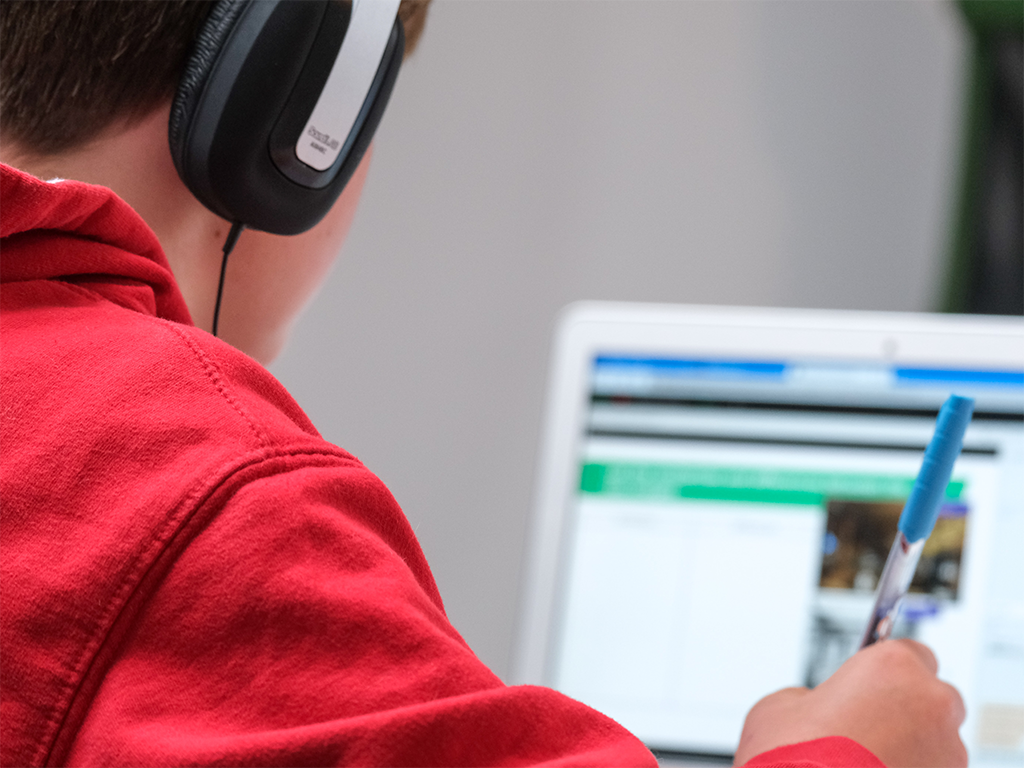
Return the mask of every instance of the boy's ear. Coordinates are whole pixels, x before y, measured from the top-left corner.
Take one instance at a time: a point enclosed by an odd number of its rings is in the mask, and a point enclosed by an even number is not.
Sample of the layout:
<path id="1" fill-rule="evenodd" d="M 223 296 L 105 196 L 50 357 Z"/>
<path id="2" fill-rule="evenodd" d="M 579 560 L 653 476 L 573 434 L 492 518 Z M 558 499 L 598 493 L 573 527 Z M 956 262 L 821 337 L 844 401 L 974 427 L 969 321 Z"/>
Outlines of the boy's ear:
<path id="1" fill-rule="evenodd" d="M 366 152 L 393 87 L 405 51 L 402 24 L 397 18 L 398 0 L 377 0 L 350 6 L 324 0 L 313 2 L 251 2 L 247 0 L 220 0 L 198 36 L 173 103 L 169 125 L 169 141 L 174 165 L 187 187 L 209 209 L 226 220 L 276 234 L 296 234 L 311 228 L 329 211 Z M 349 114 L 337 114 L 345 104 L 352 105 Z M 318 164 L 321 154 L 328 162 Z"/>

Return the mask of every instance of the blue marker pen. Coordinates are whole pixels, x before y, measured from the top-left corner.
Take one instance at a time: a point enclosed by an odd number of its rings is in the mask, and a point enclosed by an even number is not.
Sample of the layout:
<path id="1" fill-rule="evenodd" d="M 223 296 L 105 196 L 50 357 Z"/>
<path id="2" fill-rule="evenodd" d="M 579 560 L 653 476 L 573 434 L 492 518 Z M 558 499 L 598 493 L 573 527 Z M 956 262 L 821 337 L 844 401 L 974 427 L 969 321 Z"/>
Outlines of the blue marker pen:
<path id="1" fill-rule="evenodd" d="M 953 466 L 962 448 L 963 438 L 973 412 L 974 402 L 972 398 L 951 395 L 939 411 L 934 434 L 925 452 L 921 468 L 899 519 L 897 534 L 884 567 L 879 583 L 874 607 L 860 646 L 862 648 L 889 637 L 898 614 L 900 603 L 910 585 L 926 540 L 933 530 L 943 498 L 952 473 Z"/>

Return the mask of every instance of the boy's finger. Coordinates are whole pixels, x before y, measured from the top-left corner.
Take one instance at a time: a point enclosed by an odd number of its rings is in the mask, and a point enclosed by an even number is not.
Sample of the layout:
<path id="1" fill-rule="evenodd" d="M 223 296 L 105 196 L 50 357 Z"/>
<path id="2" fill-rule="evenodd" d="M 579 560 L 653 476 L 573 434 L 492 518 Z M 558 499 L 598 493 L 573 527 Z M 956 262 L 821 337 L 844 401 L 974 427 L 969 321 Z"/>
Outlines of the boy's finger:
<path id="1" fill-rule="evenodd" d="M 929 647 L 919 642 L 906 638 L 895 640 L 887 642 L 900 643 L 913 653 L 932 674 L 937 674 L 938 668 L 937 658 Z"/>
<path id="2" fill-rule="evenodd" d="M 962 697 L 958 690 L 953 686 L 947 683 L 940 681 L 950 701 L 950 707 L 955 721 L 959 726 L 963 723 L 966 717 L 966 708 Z"/>

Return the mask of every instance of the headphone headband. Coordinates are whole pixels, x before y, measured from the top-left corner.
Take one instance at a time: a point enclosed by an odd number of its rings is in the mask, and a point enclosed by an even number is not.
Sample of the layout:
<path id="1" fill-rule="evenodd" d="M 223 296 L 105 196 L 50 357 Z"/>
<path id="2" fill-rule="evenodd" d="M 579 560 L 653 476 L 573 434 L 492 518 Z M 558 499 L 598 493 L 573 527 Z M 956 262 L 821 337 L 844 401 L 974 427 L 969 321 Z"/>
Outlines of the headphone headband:
<path id="1" fill-rule="evenodd" d="M 354 0 L 348 29 L 323 91 L 295 147 L 295 154 L 299 160 L 318 171 L 323 171 L 331 166 L 339 154 L 344 153 L 352 138 L 350 128 L 356 123 L 379 67 L 396 19 L 400 0 Z"/>

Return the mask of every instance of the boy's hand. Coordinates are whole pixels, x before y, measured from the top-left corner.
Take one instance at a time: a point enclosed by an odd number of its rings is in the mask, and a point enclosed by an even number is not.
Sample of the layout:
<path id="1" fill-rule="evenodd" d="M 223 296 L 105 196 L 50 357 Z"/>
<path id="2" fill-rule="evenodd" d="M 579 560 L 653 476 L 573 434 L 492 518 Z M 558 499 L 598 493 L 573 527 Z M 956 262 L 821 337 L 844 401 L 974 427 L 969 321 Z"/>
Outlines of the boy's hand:
<path id="1" fill-rule="evenodd" d="M 937 663 L 933 653 L 925 645 L 906 639 L 877 643 L 855 654 L 831 677 L 812 690 L 801 688 L 784 689 L 762 699 L 748 712 L 735 758 L 735 765 L 741 765 L 756 755 L 779 746 L 830 736 L 844 736 L 854 740 L 872 752 L 890 768 L 917 766 L 967 766 L 967 752 L 957 732 L 965 716 L 964 704 L 956 689 L 936 677 Z"/>

